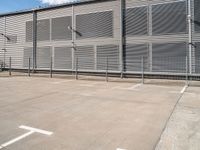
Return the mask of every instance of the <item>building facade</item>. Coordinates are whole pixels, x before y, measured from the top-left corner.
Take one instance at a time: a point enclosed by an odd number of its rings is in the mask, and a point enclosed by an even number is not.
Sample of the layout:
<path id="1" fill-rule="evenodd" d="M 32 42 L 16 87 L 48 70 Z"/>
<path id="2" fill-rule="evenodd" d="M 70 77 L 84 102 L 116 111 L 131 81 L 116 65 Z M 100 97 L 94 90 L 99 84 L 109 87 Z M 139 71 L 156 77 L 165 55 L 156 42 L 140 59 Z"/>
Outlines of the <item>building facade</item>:
<path id="1" fill-rule="evenodd" d="M 102 0 L 100 1 L 92 1 L 73 3 L 52 7 L 5 14 L 0 15 L 0 60 L 6 68 L 9 66 L 9 58 L 12 57 L 12 68 L 17 69 L 27 69 L 29 65 L 29 57 L 31 61 L 30 65 L 35 69 L 42 70 L 47 70 L 50 66 L 51 58 L 53 63 L 53 70 L 71 71 L 76 70 L 90 72 L 104 72 L 107 68 L 110 72 L 121 73 L 134 73 L 141 72 L 141 67 L 146 73 L 153 74 L 181 74 L 186 72 L 187 69 L 189 74 L 200 74 L 200 0 Z"/>

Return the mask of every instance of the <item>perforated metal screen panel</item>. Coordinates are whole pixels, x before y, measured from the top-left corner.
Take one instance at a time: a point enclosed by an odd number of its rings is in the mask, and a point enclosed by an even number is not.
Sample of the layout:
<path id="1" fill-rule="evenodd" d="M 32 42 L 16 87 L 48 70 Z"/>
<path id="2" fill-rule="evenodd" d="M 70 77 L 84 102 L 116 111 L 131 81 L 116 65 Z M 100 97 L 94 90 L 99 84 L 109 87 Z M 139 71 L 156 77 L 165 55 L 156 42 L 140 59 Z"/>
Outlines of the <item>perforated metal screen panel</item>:
<path id="1" fill-rule="evenodd" d="M 7 38 L 7 43 L 8 43 L 12 44 L 13 42 L 13 44 L 16 43 L 17 43 L 17 35 L 7 35 L 8 39 Z"/>
<path id="2" fill-rule="evenodd" d="M 142 71 L 142 60 L 144 65 L 144 67 L 143 65 L 145 71 L 148 71 L 149 69 L 149 56 L 148 45 L 146 44 L 128 44 L 127 43 L 126 48 L 124 52 L 124 67 L 125 71 Z"/>
<path id="3" fill-rule="evenodd" d="M 38 47 L 37 50 L 37 68 L 50 68 L 51 56 L 51 47 Z"/>
<path id="4" fill-rule="evenodd" d="M 50 40 L 50 20 L 49 19 L 45 19 L 43 20 L 38 20 L 37 23 L 37 40 L 39 41 L 43 41 Z"/>
<path id="5" fill-rule="evenodd" d="M 196 32 L 200 32 L 200 0 L 194 0 L 194 18 L 195 30 Z"/>
<path id="6" fill-rule="evenodd" d="M 30 67 L 32 67 L 33 58 L 32 60 L 33 56 L 33 50 L 30 46 L 30 48 L 24 48 L 23 59 L 23 66 L 24 68 L 28 68 L 29 66 L 29 57 L 31 59 L 30 63 Z"/>
<path id="7" fill-rule="evenodd" d="M 107 60 L 108 62 L 108 70 L 119 71 L 119 46 L 117 45 L 99 45 L 101 46 L 97 46 L 97 70 L 106 70 L 107 68 Z"/>
<path id="8" fill-rule="evenodd" d="M 76 29 L 79 34 L 76 34 L 76 37 L 79 39 L 84 38 L 101 37 L 112 37 L 113 35 L 113 12 L 111 11 L 108 11 L 104 12 L 100 12 L 87 14 L 77 15 L 76 18 Z"/>
<path id="9" fill-rule="evenodd" d="M 126 35 L 128 36 L 141 35 L 147 35 L 148 33 L 148 18 L 147 9 L 148 9 L 145 5 L 144 7 L 140 7 L 130 8 L 126 9 L 125 22 Z"/>
<path id="10" fill-rule="evenodd" d="M 71 47 L 55 47 L 54 50 L 54 68 L 57 69 L 72 69 L 72 51 Z"/>
<path id="11" fill-rule="evenodd" d="M 152 5 L 152 29 L 153 35 L 160 34 L 186 33 L 187 31 L 187 14 L 186 1 L 181 1 L 179 2 L 175 2 L 163 4 Z"/>
<path id="12" fill-rule="evenodd" d="M 52 20 L 52 40 L 68 40 L 72 39 L 72 33 L 68 28 L 68 26 L 72 26 L 72 17 L 70 16 L 66 17 L 54 18 Z"/>
<path id="13" fill-rule="evenodd" d="M 30 21 L 26 22 L 26 42 L 32 42 L 33 40 L 33 21 Z"/>
<path id="14" fill-rule="evenodd" d="M 92 46 L 80 46 L 76 47 L 75 55 L 77 56 L 74 58 L 78 58 L 78 66 L 77 64 L 78 69 L 83 70 L 94 70 L 95 62 L 94 51 L 94 47 Z"/>
<path id="15" fill-rule="evenodd" d="M 195 49 L 195 71 L 196 73 L 200 73 L 200 42 L 196 42 L 195 45 L 196 46 Z"/>
<path id="16" fill-rule="evenodd" d="M 159 44 L 153 43 L 152 52 L 152 68 L 154 72 L 171 72 L 182 73 L 186 72 L 186 61 L 187 51 L 187 47 L 186 43 L 165 43 Z"/>

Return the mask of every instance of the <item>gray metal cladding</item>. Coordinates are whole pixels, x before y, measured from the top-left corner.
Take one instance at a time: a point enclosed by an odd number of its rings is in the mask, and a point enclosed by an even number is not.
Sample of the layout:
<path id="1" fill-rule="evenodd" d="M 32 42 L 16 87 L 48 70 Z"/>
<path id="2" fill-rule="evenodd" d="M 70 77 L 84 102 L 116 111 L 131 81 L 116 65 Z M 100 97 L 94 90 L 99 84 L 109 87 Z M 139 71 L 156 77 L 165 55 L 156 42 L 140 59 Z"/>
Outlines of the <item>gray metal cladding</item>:
<path id="1" fill-rule="evenodd" d="M 27 21 L 26 24 L 26 42 L 32 42 L 33 40 L 33 21 Z"/>
<path id="2" fill-rule="evenodd" d="M 70 16 L 66 16 L 68 17 L 53 18 L 52 21 L 52 32 L 51 39 L 54 40 L 71 40 L 72 38 L 72 34 L 70 30 L 69 31 L 68 26 L 72 26 L 72 17 Z"/>
<path id="3" fill-rule="evenodd" d="M 200 0 L 194 0 L 194 20 L 195 30 L 196 32 L 200 32 Z"/>
<path id="4" fill-rule="evenodd" d="M 37 68 L 50 68 L 51 56 L 51 47 L 47 46 L 45 47 L 38 47 L 37 50 Z"/>
<path id="5" fill-rule="evenodd" d="M 28 68 L 29 64 L 29 57 L 31 59 L 30 64 L 31 68 L 32 66 L 33 59 L 32 61 L 33 55 L 33 48 L 31 47 L 27 48 L 24 48 L 23 59 L 23 66 L 24 68 Z"/>
<path id="6" fill-rule="evenodd" d="M 7 38 L 7 43 L 17 43 L 17 35 L 7 35 L 8 39 Z"/>
<path id="7" fill-rule="evenodd" d="M 182 1 L 178 2 L 174 2 L 162 4 L 152 5 L 152 29 L 153 35 L 162 34 L 171 34 L 186 33 L 187 31 L 187 5 L 186 1 Z"/>
<path id="8" fill-rule="evenodd" d="M 100 12 L 87 14 L 77 15 L 76 18 L 76 29 L 78 34 L 76 34 L 76 37 L 79 39 L 88 38 L 92 38 L 97 37 L 95 38 L 102 37 L 112 37 L 113 35 L 113 11 L 107 11 L 103 12 Z"/>
<path id="9" fill-rule="evenodd" d="M 46 41 L 50 40 L 50 20 L 48 19 L 44 19 L 42 20 L 38 20 L 37 23 L 37 41 Z"/>
<path id="10" fill-rule="evenodd" d="M 124 70 L 128 72 L 129 71 L 142 71 L 142 62 L 143 60 L 144 70 L 144 71 L 148 71 L 149 69 L 149 57 L 148 44 L 144 44 L 146 43 L 142 44 L 127 44 L 124 52 Z"/>
<path id="11" fill-rule="evenodd" d="M 148 12 L 147 14 L 148 7 L 146 6 L 142 6 L 144 7 L 140 7 L 130 8 L 126 9 L 125 22 L 125 31 L 127 36 L 132 36 L 143 35 L 147 35 L 148 33 Z"/>
<path id="12" fill-rule="evenodd" d="M 78 69 L 83 70 L 94 70 L 95 66 L 95 59 L 94 46 L 77 46 L 75 52 L 75 58 L 79 60 L 75 60 L 77 63 L 78 61 L 77 65 Z"/>
<path id="13" fill-rule="evenodd" d="M 55 47 L 54 50 L 54 68 L 57 69 L 72 69 L 72 51 L 71 47 Z"/>
<path id="14" fill-rule="evenodd" d="M 200 42 L 196 42 L 195 45 L 196 46 L 195 49 L 195 73 L 200 73 Z"/>
<path id="15" fill-rule="evenodd" d="M 97 70 L 106 70 L 106 69 L 114 71 L 119 71 L 119 46 L 117 45 L 101 45 L 97 46 L 97 54 L 96 52 L 97 58 Z M 107 61 L 108 63 L 108 69 L 107 66 Z"/>
<path id="16" fill-rule="evenodd" d="M 184 73 L 186 70 L 186 64 L 187 48 L 187 44 L 183 42 L 184 43 L 153 43 L 152 48 L 152 68 L 154 72 L 167 72 Z"/>

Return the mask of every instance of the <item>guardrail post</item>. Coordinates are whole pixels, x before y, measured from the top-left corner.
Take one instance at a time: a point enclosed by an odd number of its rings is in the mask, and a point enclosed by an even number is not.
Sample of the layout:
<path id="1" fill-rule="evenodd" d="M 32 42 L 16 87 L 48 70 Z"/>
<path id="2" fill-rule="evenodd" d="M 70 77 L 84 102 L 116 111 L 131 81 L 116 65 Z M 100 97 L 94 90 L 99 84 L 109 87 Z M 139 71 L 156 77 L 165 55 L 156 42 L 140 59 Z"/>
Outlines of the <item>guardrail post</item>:
<path id="1" fill-rule="evenodd" d="M 185 68 L 186 74 L 186 83 L 185 83 L 187 87 L 189 85 L 188 80 L 188 57 L 186 55 L 186 64 Z"/>
<path id="2" fill-rule="evenodd" d="M 30 66 L 31 60 L 29 56 L 28 63 L 28 75 L 30 78 Z"/>
<path id="3" fill-rule="evenodd" d="M 11 56 L 9 59 L 9 76 L 13 75 L 11 73 L 11 62 L 12 64 L 11 60 Z"/>
<path id="4" fill-rule="evenodd" d="M 76 62 L 75 75 L 75 79 L 78 80 L 78 57 L 76 57 Z"/>
<path id="5" fill-rule="evenodd" d="M 52 78 L 52 65 L 53 67 L 52 56 L 50 59 L 50 78 Z"/>
<path id="6" fill-rule="evenodd" d="M 143 85 L 144 83 L 144 57 L 142 55 L 141 60 L 141 75 L 142 81 L 141 81 Z"/>
<path id="7" fill-rule="evenodd" d="M 108 82 L 108 57 L 106 57 L 106 82 Z"/>

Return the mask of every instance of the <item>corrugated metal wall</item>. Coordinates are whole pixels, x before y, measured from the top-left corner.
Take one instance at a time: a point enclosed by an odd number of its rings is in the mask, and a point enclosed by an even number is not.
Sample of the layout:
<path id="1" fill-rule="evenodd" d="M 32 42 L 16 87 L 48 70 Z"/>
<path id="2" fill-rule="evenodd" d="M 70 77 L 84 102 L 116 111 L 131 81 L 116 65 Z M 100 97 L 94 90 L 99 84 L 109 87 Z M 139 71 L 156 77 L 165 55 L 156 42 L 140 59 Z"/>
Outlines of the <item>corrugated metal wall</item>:
<path id="1" fill-rule="evenodd" d="M 53 69 L 58 70 L 75 70 L 76 66 L 76 58 L 78 58 L 78 64 L 79 70 L 86 71 L 105 71 L 107 57 L 109 62 L 108 67 L 110 71 L 120 72 L 122 70 L 128 73 L 141 71 L 141 61 L 144 61 L 145 72 L 169 72 L 184 73 L 185 59 L 188 54 L 188 34 L 187 11 L 187 0 L 130 0 L 126 0 L 125 21 L 124 19 L 125 42 L 124 49 L 122 52 L 121 45 L 120 0 L 111 1 L 79 5 L 53 9 L 37 12 L 37 49 L 36 53 L 37 57 L 36 63 L 38 69 L 49 69 L 51 57 L 53 58 Z M 27 68 L 29 56 L 33 60 L 33 13 L 1 17 L 0 20 L 0 33 L 3 32 L 12 40 L 7 42 L 3 37 L 0 37 L 0 48 L 6 48 L 6 64 L 8 67 L 8 58 L 11 56 L 13 60 L 13 68 Z M 199 0 L 192 0 L 192 16 L 195 21 L 193 24 L 193 39 L 197 44 L 200 40 L 200 26 L 198 23 L 200 14 L 198 9 L 200 4 Z M 193 67 L 193 72 L 197 72 L 197 67 L 198 50 L 193 47 L 192 59 Z M 1 50 L 0 59 L 3 61 L 4 56 Z M 75 32 L 68 29 L 72 28 Z M 74 42 L 75 49 L 72 47 Z M 161 58 L 165 57 L 165 61 Z"/>

